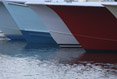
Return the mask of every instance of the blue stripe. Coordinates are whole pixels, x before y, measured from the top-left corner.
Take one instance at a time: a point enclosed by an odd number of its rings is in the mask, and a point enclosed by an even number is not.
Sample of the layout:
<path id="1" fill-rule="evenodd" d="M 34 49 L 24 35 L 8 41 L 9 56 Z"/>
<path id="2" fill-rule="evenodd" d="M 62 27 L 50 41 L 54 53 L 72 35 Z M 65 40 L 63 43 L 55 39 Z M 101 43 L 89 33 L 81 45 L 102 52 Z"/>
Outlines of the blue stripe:
<path id="1" fill-rule="evenodd" d="M 27 31 L 21 30 L 22 34 L 23 32 L 24 37 L 28 43 L 35 43 L 46 44 L 50 44 L 57 45 L 57 44 L 53 38 L 51 37 L 50 33 L 41 32 Z"/>
<path id="2" fill-rule="evenodd" d="M 6 35 L 9 39 L 14 40 L 25 40 L 23 36 L 13 35 Z"/>

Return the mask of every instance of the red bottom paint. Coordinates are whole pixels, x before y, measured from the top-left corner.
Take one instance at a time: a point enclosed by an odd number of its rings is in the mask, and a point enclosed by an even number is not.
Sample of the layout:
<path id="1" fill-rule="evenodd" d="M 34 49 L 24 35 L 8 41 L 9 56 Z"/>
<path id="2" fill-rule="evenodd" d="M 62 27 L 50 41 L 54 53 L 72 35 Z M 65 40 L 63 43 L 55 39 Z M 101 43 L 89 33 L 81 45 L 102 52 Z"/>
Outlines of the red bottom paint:
<path id="1" fill-rule="evenodd" d="M 73 6 L 60 6 L 51 5 L 47 6 L 49 7 L 55 11 L 61 18 L 68 27 L 75 37 L 85 49 L 93 49 L 110 50 L 117 50 L 117 20 L 106 8 L 102 7 L 89 7 Z"/>

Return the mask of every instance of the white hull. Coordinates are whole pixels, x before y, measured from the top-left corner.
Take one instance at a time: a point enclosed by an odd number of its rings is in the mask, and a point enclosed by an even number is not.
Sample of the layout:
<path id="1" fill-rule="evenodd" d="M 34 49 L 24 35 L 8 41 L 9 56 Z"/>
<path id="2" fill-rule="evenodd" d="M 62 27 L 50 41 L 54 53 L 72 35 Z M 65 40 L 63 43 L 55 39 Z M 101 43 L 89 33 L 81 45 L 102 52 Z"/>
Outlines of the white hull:
<path id="1" fill-rule="evenodd" d="M 115 4 L 102 4 L 114 15 L 117 19 L 117 3 Z"/>
<path id="2" fill-rule="evenodd" d="M 72 34 L 64 23 L 56 13 L 52 10 L 46 6 L 42 5 L 29 5 L 31 9 L 35 11 L 40 17 L 43 21 L 48 29 L 50 33 L 54 39 L 58 44 L 79 44 Z"/>

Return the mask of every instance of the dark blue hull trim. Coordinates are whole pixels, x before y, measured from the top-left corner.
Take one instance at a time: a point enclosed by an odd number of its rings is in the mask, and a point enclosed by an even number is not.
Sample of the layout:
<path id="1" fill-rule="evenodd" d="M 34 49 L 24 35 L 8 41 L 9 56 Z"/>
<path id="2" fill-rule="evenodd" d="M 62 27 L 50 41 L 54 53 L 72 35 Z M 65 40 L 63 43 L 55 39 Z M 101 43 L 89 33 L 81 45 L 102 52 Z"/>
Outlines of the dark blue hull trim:
<path id="1" fill-rule="evenodd" d="M 27 31 L 21 30 L 22 34 L 23 32 L 24 37 L 28 43 L 35 43 L 46 44 L 50 44 L 57 45 L 57 44 L 53 38 L 51 37 L 50 33 L 41 32 Z"/>
<path id="2" fill-rule="evenodd" d="M 22 36 L 18 35 L 20 36 L 16 35 L 18 36 L 14 35 L 6 35 L 9 39 L 14 40 L 25 40 L 23 34 Z"/>

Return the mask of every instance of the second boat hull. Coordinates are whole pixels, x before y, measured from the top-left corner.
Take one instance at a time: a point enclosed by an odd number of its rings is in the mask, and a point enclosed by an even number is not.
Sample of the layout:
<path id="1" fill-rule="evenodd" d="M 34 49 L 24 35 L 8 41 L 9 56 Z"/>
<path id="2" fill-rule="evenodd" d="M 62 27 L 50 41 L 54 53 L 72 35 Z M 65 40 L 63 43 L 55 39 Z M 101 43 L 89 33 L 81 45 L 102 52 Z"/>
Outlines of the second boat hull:
<path id="1" fill-rule="evenodd" d="M 48 44 L 53 44 L 57 45 L 57 44 L 54 40 L 49 33 L 47 28 L 45 26 L 43 22 L 44 21 L 41 21 L 40 17 L 27 6 L 26 6 L 23 4 L 11 2 L 10 3 L 4 2 L 5 5 L 8 10 L 16 22 L 22 33 L 23 33 L 24 37 L 28 43 L 33 43 Z"/>
<path id="2" fill-rule="evenodd" d="M 52 9 L 44 5 L 29 5 L 30 8 L 36 12 L 43 21 L 48 29 L 53 38 L 57 43 L 58 44 L 64 47 L 65 44 L 65 48 L 67 45 L 67 47 L 72 46 L 74 47 L 74 44 L 76 48 L 78 44 L 79 46 L 79 43 L 72 34 L 66 25 L 58 15 L 52 10 L 50 10 Z"/>

